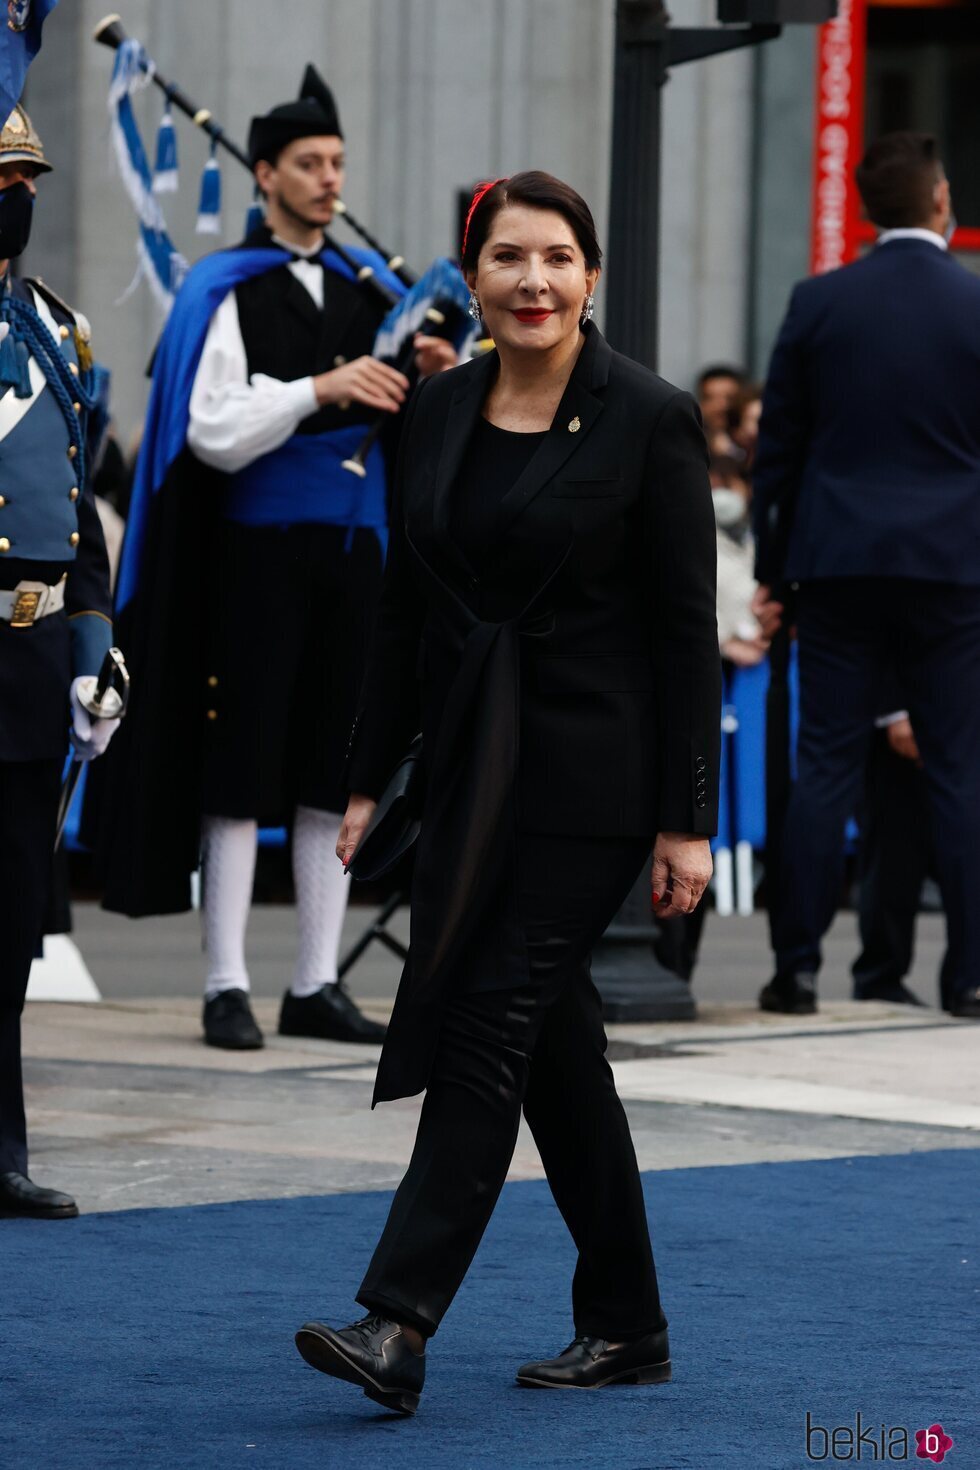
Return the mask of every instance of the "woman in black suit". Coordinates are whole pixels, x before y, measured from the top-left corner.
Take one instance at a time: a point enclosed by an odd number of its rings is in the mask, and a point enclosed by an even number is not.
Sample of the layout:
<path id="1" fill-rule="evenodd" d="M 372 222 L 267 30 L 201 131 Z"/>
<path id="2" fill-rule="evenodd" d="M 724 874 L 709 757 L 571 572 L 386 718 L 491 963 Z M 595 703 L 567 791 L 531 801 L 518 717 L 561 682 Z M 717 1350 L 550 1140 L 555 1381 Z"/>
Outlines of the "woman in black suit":
<path id="1" fill-rule="evenodd" d="M 557 1358 L 521 1367 L 517 1381 L 531 1387 L 583 1387 L 667 1380 L 669 1353 L 634 1149 L 607 1061 L 600 1000 L 590 978 L 589 953 L 619 908 L 653 846 L 652 899 L 659 917 L 691 912 L 710 878 L 719 760 L 720 671 L 715 616 L 715 528 L 700 418 L 690 397 L 609 348 L 590 320 L 601 257 L 589 207 L 570 187 L 543 173 L 522 173 L 477 192 L 467 225 L 462 259 L 474 302 L 497 346 L 494 353 L 426 381 L 412 402 L 404 433 L 384 592 L 349 758 L 350 802 L 337 854 L 350 861 L 394 765 L 421 726 L 427 785 L 412 897 L 412 943 L 379 1068 L 375 1102 L 426 1091 L 414 1153 L 357 1299 L 371 1315 L 340 1331 L 311 1321 L 296 1336 L 305 1360 L 394 1409 L 413 1413 L 423 1383 L 425 1340 L 435 1332 L 472 1259 L 508 1171 L 523 1105 L 553 1193 L 580 1253 L 572 1290 L 576 1340 Z"/>

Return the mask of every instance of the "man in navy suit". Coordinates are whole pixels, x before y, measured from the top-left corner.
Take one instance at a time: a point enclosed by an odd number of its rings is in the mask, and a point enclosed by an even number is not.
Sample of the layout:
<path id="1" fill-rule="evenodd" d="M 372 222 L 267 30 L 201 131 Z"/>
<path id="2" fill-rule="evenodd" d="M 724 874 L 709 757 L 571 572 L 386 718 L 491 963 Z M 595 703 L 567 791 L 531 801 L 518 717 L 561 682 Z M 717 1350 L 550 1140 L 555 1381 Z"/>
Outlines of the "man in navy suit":
<path id="1" fill-rule="evenodd" d="M 759 996 L 762 1009 L 797 1014 L 814 1012 L 821 939 L 833 918 L 841 888 L 843 827 L 858 801 L 883 680 L 897 665 L 928 778 L 951 953 L 960 957 L 950 984 L 950 1010 L 958 1016 L 980 1019 L 980 284 L 946 252 L 952 225 L 950 190 L 933 137 L 895 132 L 870 145 L 856 177 L 869 216 L 880 232 L 874 249 L 857 263 L 796 285 L 773 355 L 764 402 L 754 479 L 759 591 L 755 609 L 770 635 L 784 611 L 783 587 L 793 590 L 800 659 L 801 705 L 797 780 L 789 803 L 772 931 L 777 973 Z"/>

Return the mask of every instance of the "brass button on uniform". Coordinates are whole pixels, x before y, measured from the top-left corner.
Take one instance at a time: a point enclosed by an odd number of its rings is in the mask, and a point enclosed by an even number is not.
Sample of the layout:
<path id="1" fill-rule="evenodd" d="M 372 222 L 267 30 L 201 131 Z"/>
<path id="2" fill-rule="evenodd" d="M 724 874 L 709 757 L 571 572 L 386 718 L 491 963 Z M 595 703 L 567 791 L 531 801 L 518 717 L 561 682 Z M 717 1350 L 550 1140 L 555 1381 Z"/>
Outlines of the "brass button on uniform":
<path id="1" fill-rule="evenodd" d="M 208 676 L 207 682 L 209 687 L 214 688 L 218 686 L 218 680 L 217 676 L 212 674 L 213 675 Z"/>
<path id="2" fill-rule="evenodd" d="M 76 445 L 71 445 L 67 452 L 69 459 L 74 460 L 77 456 L 78 451 Z"/>
<path id="3" fill-rule="evenodd" d="M 75 413 L 80 414 L 82 405 L 78 402 L 74 402 L 72 406 Z"/>
<path id="4" fill-rule="evenodd" d="M 70 546 L 75 547 L 77 546 L 80 540 L 80 534 L 75 530 L 68 538 Z"/>
<path id="5" fill-rule="evenodd" d="M 218 718 L 217 711 L 213 709 L 209 709 L 207 712 L 207 717 L 209 721 L 213 721 Z"/>
<path id="6" fill-rule="evenodd" d="M 75 362 L 71 361 L 68 364 L 70 373 L 75 377 L 79 377 L 79 370 L 78 366 Z"/>
<path id="7" fill-rule="evenodd" d="M 59 334 L 62 341 L 67 340 L 70 334 L 70 330 L 67 325 L 62 325 L 59 329 Z"/>
<path id="8" fill-rule="evenodd" d="M 2 537 L 0 540 L 0 553 L 5 553 L 9 551 L 11 544 L 8 538 Z"/>
<path id="9" fill-rule="evenodd" d="M 0 508 L 3 508 L 6 504 L 6 498 L 2 495 L 0 495 Z"/>
<path id="10" fill-rule="evenodd" d="M 69 492 L 69 500 L 74 503 L 78 498 L 80 493 L 78 487 L 73 487 Z"/>

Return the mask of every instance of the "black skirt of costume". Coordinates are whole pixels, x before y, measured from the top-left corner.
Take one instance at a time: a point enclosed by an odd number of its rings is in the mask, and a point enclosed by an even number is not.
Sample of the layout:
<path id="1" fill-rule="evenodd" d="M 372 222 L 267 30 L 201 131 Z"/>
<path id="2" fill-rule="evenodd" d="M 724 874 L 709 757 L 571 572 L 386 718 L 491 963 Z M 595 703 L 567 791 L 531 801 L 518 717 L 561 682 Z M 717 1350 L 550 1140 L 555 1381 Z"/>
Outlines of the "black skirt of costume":
<path id="1" fill-rule="evenodd" d="M 306 524 L 283 528 L 245 526 L 226 521 L 218 526 L 206 680 L 202 809 L 205 813 L 277 825 L 289 821 L 297 804 L 340 813 L 347 804 L 341 773 L 383 571 L 381 546 L 374 530 L 357 529 L 351 538 L 346 527 Z"/>

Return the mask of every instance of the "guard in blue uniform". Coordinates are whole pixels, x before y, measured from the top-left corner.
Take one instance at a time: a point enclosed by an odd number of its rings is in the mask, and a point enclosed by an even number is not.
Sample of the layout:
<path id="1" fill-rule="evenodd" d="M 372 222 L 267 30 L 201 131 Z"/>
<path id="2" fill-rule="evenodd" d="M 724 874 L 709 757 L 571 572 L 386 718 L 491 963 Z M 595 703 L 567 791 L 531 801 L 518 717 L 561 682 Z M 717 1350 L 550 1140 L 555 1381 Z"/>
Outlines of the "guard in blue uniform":
<path id="1" fill-rule="evenodd" d="M 79 681 L 97 674 L 112 642 L 108 559 L 92 492 L 87 482 L 87 413 L 91 383 L 88 326 L 39 281 L 14 279 L 10 265 L 28 243 L 38 176 L 51 168 L 24 109 L 17 107 L 0 135 L 0 937 L 0 1216 L 71 1217 L 79 1212 L 70 1196 L 34 1185 L 29 1178 L 21 1063 L 20 1023 L 32 961 L 39 948 L 50 880 L 61 776 L 70 736 L 77 755 L 86 760 L 103 752 L 117 722 L 91 722 L 78 699 Z"/>

